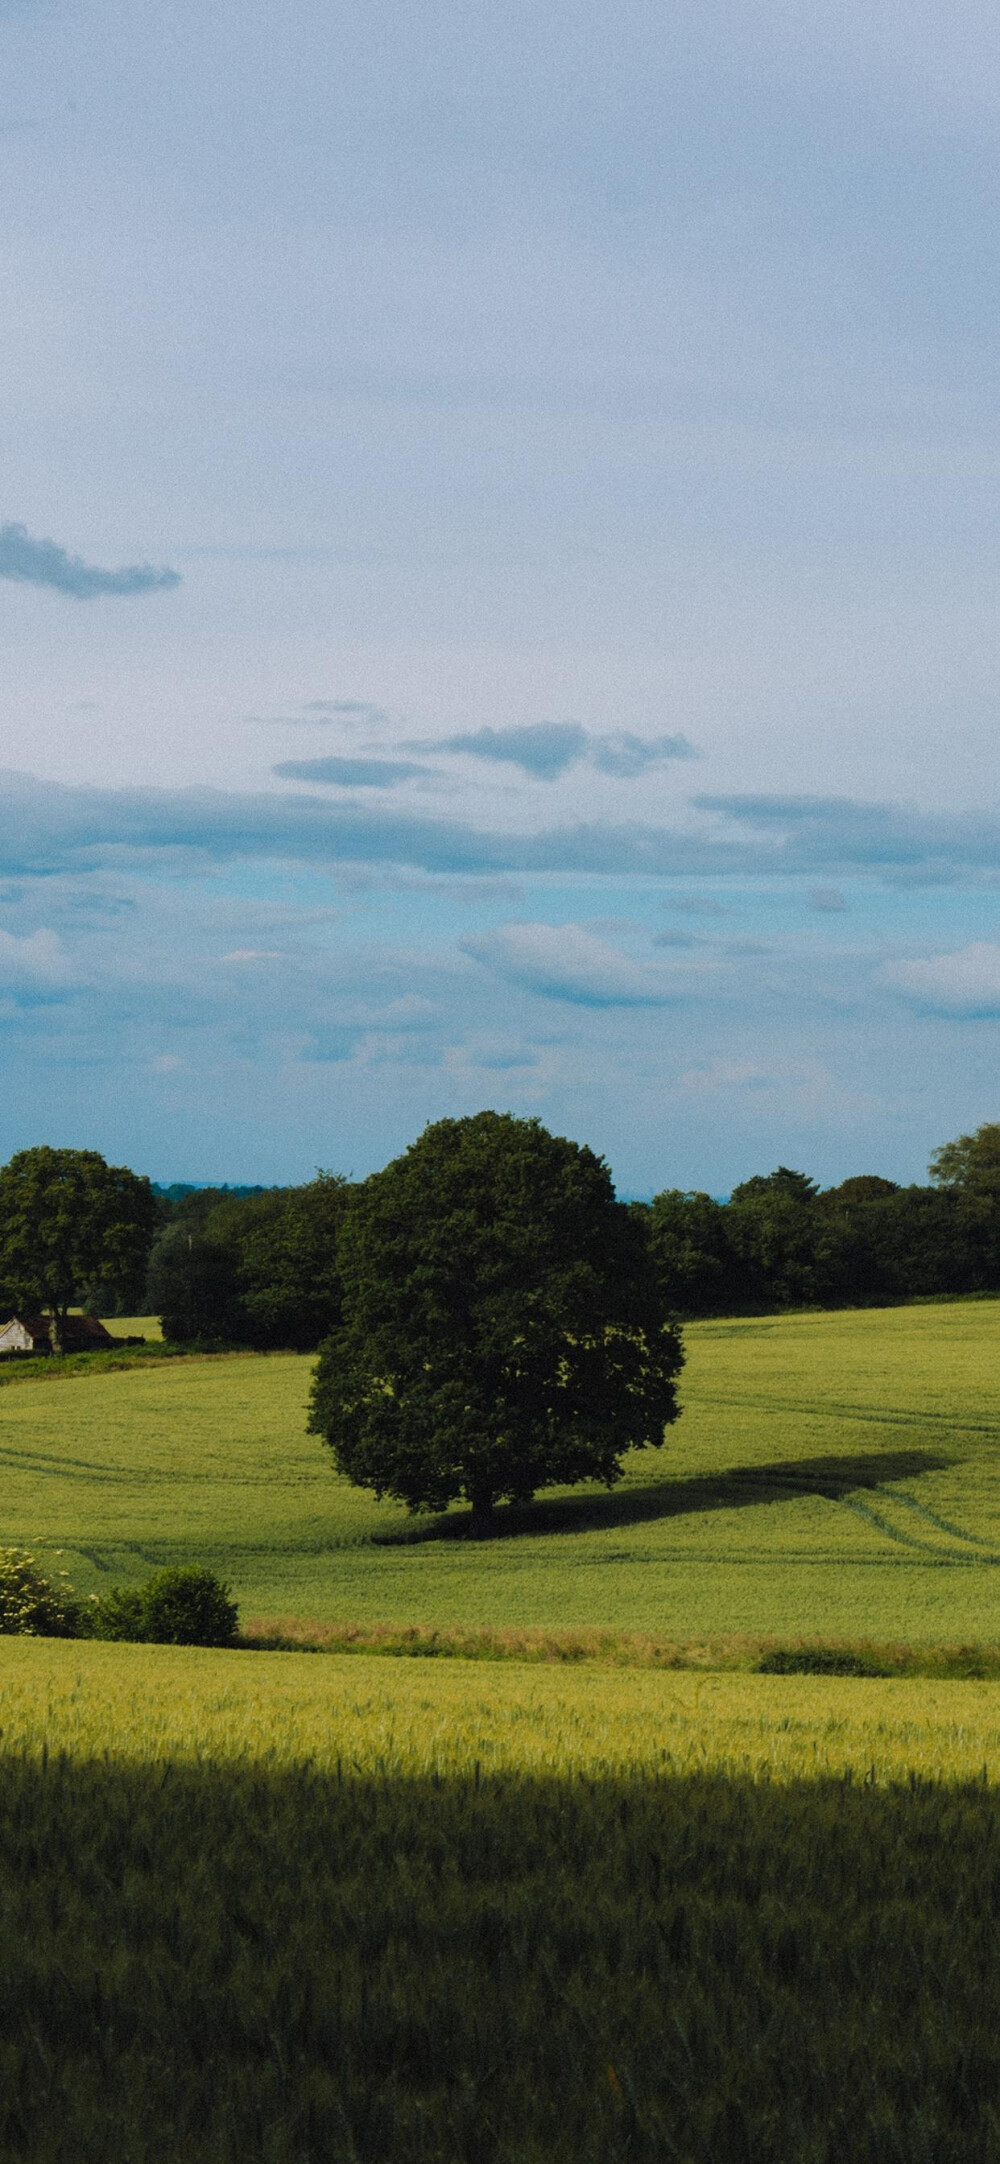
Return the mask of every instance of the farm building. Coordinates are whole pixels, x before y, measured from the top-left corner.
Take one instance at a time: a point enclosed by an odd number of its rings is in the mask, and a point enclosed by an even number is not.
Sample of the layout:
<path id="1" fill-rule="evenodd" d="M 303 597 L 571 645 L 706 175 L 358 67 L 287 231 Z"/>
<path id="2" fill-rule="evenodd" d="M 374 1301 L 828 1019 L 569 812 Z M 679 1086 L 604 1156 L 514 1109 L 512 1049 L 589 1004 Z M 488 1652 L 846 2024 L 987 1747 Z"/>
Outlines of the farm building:
<path id="1" fill-rule="evenodd" d="M 0 1326 L 0 1357 L 16 1354 L 49 1354 L 52 1350 L 51 1317 L 18 1313 Z M 73 1314 L 64 1319 L 61 1334 L 63 1351 L 78 1352 L 111 1347 L 115 1342 L 96 1316 Z"/>

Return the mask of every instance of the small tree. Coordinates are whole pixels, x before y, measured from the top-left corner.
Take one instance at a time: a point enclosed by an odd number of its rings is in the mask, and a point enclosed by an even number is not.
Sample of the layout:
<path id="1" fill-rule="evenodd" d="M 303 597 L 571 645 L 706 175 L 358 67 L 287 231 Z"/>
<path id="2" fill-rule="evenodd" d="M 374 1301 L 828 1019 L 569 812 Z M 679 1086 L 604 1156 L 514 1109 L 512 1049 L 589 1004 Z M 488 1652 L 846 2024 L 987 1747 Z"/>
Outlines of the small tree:
<path id="1" fill-rule="evenodd" d="M 440 1510 L 459 1497 L 471 1502 L 476 1530 L 486 1531 L 497 1501 L 527 1501 L 541 1485 L 619 1479 L 624 1451 L 637 1444 L 658 1447 L 678 1411 L 675 1382 L 683 1357 L 678 1333 L 670 1327 L 642 1221 L 616 1200 L 608 1169 L 590 1150 L 549 1134 L 539 1122 L 487 1112 L 430 1126 L 406 1153 L 354 1191 L 339 1244 L 343 1317 L 320 1351 L 309 1425 L 331 1445 L 339 1468 L 355 1483 L 404 1501 L 411 1510 Z"/>
<path id="2" fill-rule="evenodd" d="M 132 1281 L 144 1265 L 155 1222 L 155 1202 L 149 1181 L 124 1167 L 110 1167 L 98 1152 L 40 1147 L 18 1152 L 0 1171 L 0 1279 L 18 1300 L 51 1310 L 54 1348 L 59 1350 L 66 1313 L 84 1285 L 97 1281 L 111 1286 Z"/>

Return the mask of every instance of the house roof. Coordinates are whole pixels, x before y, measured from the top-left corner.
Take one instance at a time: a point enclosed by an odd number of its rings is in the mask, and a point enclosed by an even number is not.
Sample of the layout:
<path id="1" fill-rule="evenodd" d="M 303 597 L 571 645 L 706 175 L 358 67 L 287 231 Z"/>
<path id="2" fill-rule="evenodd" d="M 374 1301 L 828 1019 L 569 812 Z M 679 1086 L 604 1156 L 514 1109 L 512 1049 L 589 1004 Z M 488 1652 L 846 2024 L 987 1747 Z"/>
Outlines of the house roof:
<path id="1" fill-rule="evenodd" d="M 112 1345 L 114 1340 L 97 1317 L 89 1314 L 71 1314 L 66 1317 L 62 1326 L 62 1341 L 64 1346 L 72 1345 L 82 1349 Z M 0 1322 L 0 1330 L 8 1329 L 13 1323 L 18 1323 L 34 1341 L 51 1341 L 51 1317 L 18 1311 Z"/>
<path id="2" fill-rule="evenodd" d="M 72 1314 L 66 1317 L 62 1326 L 62 1337 L 64 1345 L 74 1341 L 81 1345 L 111 1345 L 113 1340 L 103 1324 L 95 1315 L 89 1314 L 78 1315 Z"/>

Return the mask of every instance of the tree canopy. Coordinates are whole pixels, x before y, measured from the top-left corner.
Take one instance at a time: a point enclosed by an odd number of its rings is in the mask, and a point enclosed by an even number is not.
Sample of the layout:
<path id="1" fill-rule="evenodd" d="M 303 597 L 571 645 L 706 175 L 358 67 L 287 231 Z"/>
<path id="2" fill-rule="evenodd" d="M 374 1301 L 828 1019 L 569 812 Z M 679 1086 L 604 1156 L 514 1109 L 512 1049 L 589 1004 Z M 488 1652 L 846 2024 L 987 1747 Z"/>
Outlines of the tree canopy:
<path id="1" fill-rule="evenodd" d="M 178 1342 L 218 1338 L 260 1349 L 315 1350 L 341 1311 L 336 1238 L 349 1190 L 344 1178 L 321 1171 L 314 1180 L 296 1189 L 198 1190 L 182 1196 L 159 1236 L 150 1259 L 146 1290 L 151 1310 L 160 1316 L 166 1338 Z"/>
<path id="2" fill-rule="evenodd" d="M 145 1263 L 155 1221 L 155 1202 L 149 1181 L 124 1167 L 110 1166 L 98 1152 L 40 1146 L 17 1153 L 0 1171 L 0 1279 L 15 1300 L 51 1310 L 57 1339 L 67 1311 L 87 1285 L 95 1281 L 110 1285 L 133 1281 Z"/>
<path id="3" fill-rule="evenodd" d="M 676 1380 L 684 1355 L 668 1317 L 642 1219 L 616 1199 L 608 1168 L 591 1150 L 548 1133 L 539 1121 L 487 1112 L 430 1126 L 404 1154 L 352 1192 L 339 1244 L 343 1316 L 320 1351 L 310 1424 L 331 1445 L 338 1467 L 353 1481 L 419 1509 L 441 1510 L 457 1498 L 470 1501 L 477 1526 L 485 1528 L 498 1501 L 525 1502 L 543 1485 L 619 1479 L 625 1450 L 637 1445 L 660 1446 L 677 1411 Z"/>

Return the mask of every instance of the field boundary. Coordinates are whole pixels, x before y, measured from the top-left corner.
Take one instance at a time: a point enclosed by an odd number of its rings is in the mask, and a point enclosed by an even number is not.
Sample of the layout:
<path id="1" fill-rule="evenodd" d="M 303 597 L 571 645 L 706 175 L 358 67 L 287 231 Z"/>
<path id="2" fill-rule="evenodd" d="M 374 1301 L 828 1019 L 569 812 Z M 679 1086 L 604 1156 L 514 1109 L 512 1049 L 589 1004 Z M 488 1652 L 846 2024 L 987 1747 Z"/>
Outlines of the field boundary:
<path id="1" fill-rule="evenodd" d="M 1000 1681 L 1000 1644 L 911 1645 L 859 1639 L 723 1634 L 684 1640 L 603 1628 L 554 1629 L 310 1622 L 299 1618 L 249 1618 L 241 1627 L 238 1644 L 248 1650 L 350 1654 L 427 1660 L 444 1659 L 680 1671 L 757 1673 L 777 1657 L 789 1664 L 789 1672 L 823 1672 L 833 1661 L 843 1673 L 845 1663 L 857 1662 L 860 1672 L 877 1677 Z"/>

